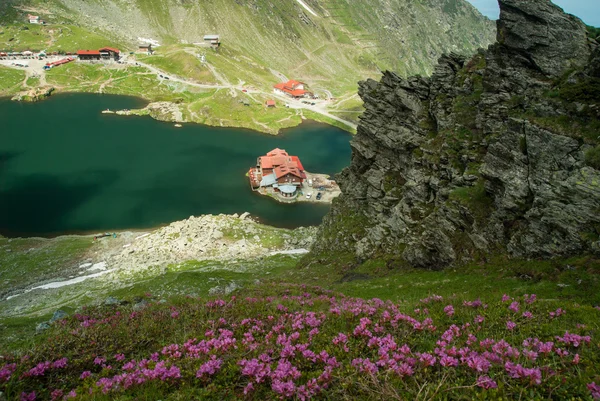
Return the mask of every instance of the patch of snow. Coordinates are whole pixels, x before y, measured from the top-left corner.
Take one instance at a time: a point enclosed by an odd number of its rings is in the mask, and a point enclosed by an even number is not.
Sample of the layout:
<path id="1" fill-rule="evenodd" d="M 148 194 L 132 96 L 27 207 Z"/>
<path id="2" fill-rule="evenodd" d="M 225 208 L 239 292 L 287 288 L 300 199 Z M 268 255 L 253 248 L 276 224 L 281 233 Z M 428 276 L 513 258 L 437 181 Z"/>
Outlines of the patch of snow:
<path id="1" fill-rule="evenodd" d="M 150 235 L 150 233 L 146 233 L 146 234 L 141 235 L 135 238 L 135 240 L 136 240 L 146 237 Z"/>
<path id="2" fill-rule="evenodd" d="M 91 278 L 96 278 L 113 271 L 114 270 L 107 270 L 85 276 L 79 277 L 64 281 L 48 283 L 40 286 L 35 287 L 30 290 L 25 292 L 37 289 L 54 289 L 62 287 L 79 283 Z"/>
<path id="3" fill-rule="evenodd" d="M 54 289 L 62 287 L 79 283 L 91 278 L 99 277 L 110 272 L 114 271 L 115 269 L 106 270 L 96 273 L 84 276 L 82 276 L 63 281 L 49 283 L 34 287 L 30 289 L 26 290 L 19 294 L 12 295 L 6 298 L 5 297 L 5 302 L 9 300 L 30 292 L 37 289 Z"/>
<path id="4" fill-rule="evenodd" d="M 296 0 L 299 4 L 315 17 L 319 17 L 318 16 L 303 0 Z"/>
<path id="5" fill-rule="evenodd" d="M 269 255 L 271 256 L 280 254 L 287 255 L 301 254 L 305 254 L 309 252 L 309 250 L 301 248 L 299 249 L 287 250 L 283 251 L 279 251 L 271 252 Z"/>
<path id="6" fill-rule="evenodd" d="M 84 268 L 87 268 L 92 266 L 92 263 L 85 263 L 81 265 L 78 267 L 82 269 Z"/>
<path id="7" fill-rule="evenodd" d="M 131 246 L 131 244 L 127 244 L 123 245 L 123 248 L 127 248 Z"/>
<path id="8" fill-rule="evenodd" d="M 143 42 L 151 44 L 154 47 L 158 47 L 160 46 L 159 42 L 153 39 L 149 38 L 137 37 L 139 38 L 137 38 L 139 42 Z"/>
<path id="9" fill-rule="evenodd" d="M 93 266 L 87 269 L 87 271 L 91 271 L 100 270 L 102 271 L 106 270 L 106 262 L 100 262 L 93 265 Z"/>

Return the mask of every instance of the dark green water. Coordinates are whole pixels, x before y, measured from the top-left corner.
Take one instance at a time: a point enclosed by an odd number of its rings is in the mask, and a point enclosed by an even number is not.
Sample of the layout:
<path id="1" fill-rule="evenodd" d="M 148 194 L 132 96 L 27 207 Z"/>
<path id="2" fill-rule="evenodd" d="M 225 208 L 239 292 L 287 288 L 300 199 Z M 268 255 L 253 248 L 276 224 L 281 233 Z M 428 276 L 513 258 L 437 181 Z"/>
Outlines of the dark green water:
<path id="1" fill-rule="evenodd" d="M 145 117 L 129 117 L 101 114 L 101 110 L 143 107 L 139 99 L 111 95 L 71 94 L 55 96 L 46 101 L 33 104 L 21 104 L 4 99 L 0 100 L 0 235 L 54 235 L 70 232 L 81 232 L 154 227 L 194 215 L 249 212 L 265 223 L 281 227 L 293 227 L 318 224 L 328 210 L 328 206 L 307 204 L 286 205 L 258 195 L 250 190 L 245 174 L 256 158 L 277 146 L 299 156 L 308 171 L 332 174 L 339 172 L 350 160 L 349 134 L 334 127 L 311 123 L 290 130 L 276 137 L 239 129 L 215 128 L 190 124 L 180 128 Z"/>

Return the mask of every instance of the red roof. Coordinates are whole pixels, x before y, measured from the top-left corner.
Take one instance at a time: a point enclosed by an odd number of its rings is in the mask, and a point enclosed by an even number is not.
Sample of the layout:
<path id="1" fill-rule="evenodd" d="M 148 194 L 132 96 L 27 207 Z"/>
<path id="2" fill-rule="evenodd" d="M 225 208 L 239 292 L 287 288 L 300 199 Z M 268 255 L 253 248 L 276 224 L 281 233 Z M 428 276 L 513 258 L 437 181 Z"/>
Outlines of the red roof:
<path id="1" fill-rule="evenodd" d="M 276 173 L 276 178 L 278 179 L 285 176 L 289 174 L 291 174 L 298 177 L 299 178 L 303 178 L 301 173 L 298 169 L 297 167 L 293 167 L 289 165 L 282 165 L 284 166 L 279 166 L 274 169 L 275 175 Z"/>
<path id="2" fill-rule="evenodd" d="M 78 50 L 77 53 L 77 55 L 100 55 L 100 51 L 96 50 Z"/>
<path id="3" fill-rule="evenodd" d="M 289 81 L 286 83 L 281 83 L 274 85 L 274 88 L 278 89 L 292 96 L 296 97 L 303 96 L 306 92 L 305 90 L 301 89 L 296 89 L 296 88 L 300 83 L 297 81 Z"/>
<path id="4" fill-rule="evenodd" d="M 266 103 L 267 106 L 275 106 L 275 104 L 276 104 L 274 100 L 267 100 Z"/>
<path id="5" fill-rule="evenodd" d="M 264 156 L 260 158 L 260 164 L 261 168 L 266 169 L 271 169 L 275 167 L 289 163 L 292 160 L 287 156 L 280 155 L 278 156 Z"/>
<path id="6" fill-rule="evenodd" d="M 283 149 L 276 148 L 268 152 L 266 156 L 259 157 L 259 164 L 262 169 L 274 169 L 277 178 L 280 178 L 288 174 L 291 174 L 303 179 L 306 179 L 306 175 L 304 172 L 304 168 L 298 156 L 291 156 Z"/>
<path id="7" fill-rule="evenodd" d="M 68 63 L 74 60 L 72 57 L 67 57 L 69 58 L 62 59 L 51 63 L 47 63 L 46 66 L 57 66 Z"/>
<path id="8" fill-rule="evenodd" d="M 295 162 L 299 170 L 304 171 L 304 168 L 298 156 L 291 156 L 292 162 Z"/>
<path id="9" fill-rule="evenodd" d="M 110 47 L 106 47 L 99 49 L 100 52 L 104 51 L 108 51 L 116 53 L 120 53 L 119 49 L 114 48 Z"/>
<path id="10" fill-rule="evenodd" d="M 285 150 L 278 148 L 276 148 L 271 151 L 267 153 L 267 156 L 271 156 L 282 155 L 288 156 L 288 154 Z"/>

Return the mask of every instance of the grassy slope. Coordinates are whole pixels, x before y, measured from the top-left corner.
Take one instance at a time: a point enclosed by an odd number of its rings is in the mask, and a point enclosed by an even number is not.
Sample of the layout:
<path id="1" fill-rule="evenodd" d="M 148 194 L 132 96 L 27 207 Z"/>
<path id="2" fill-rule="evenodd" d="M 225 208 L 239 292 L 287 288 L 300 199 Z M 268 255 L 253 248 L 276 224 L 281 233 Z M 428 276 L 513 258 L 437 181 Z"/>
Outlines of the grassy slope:
<path id="1" fill-rule="evenodd" d="M 10 394 L 23 390 L 47 394 L 54 388 L 74 389 L 86 399 L 127 399 L 131 396 L 172 400 L 198 398 L 228 399 L 240 395 L 247 381 L 240 372 L 237 361 L 257 357 L 268 348 L 275 348 L 275 368 L 281 346 L 273 343 L 278 334 L 300 332 L 300 343 L 308 343 L 313 351 L 325 350 L 343 365 L 334 371 L 334 379 L 324 395 L 337 399 L 379 399 L 383 396 L 394 399 L 468 398 L 474 399 L 567 397 L 588 397 L 586 384 L 598 378 L 597 363 L 600 356 L 596 345 L 599 313 L 591 307 L 598 304 L 598 260 L 587 258 L 548 262 L 496 261 L 486 266 L 472 266 L 439 272 L 407 271 L 390 275 L 387 267 L 371 263 L 355 269 L 353 278 L 329 266 L 298 270 L 290 257 L 279 257 L 252 264 L 241 263 L 237 268 L 247 267 L 239 273 L 213 265 L 210 277 L 223 288 L 232 282 L 248 287 L 235 293 L 238 299 L 224 297 L 226 306 L 218 309 L 207 305 L 207 274 L 189 270 L 175 278 L 174 271 L 114 294 L 138 302 L 144 299 L 152 304 L 130 316 L 131 305 L 85 309 L 77 320 L 73 319 L 36 338 L 23 341 L 19 346 L 33 349 L 31 362 L 20 363 L 22 372 L 39 362 L 68 357 L 69 366 L 44 377 L 10 381 L 5 390 Z M 542 384 L 510 378 L 501 365 L 492 364 L 488 374 L 498 385 L 497 389 L 485 391 L 474 384 L 481 375 L 464 365 L 455 369 L 438 366 L 430 368 L 415 367 L 415 375 L 401 380 L 391 373 L 378 373 L 375 380 L 350 365 L 353 358 L 378 359 L 377 348 L 352 332 L 366 317 L 382 325 L 383 332 L 377 332 L 369 322 L 366 327 L 376 336 L 392 335 L 398 345 L 407 344 L 415 352 L 432 352 L 444 331 L 454 324 L 481 340 L 485 338 L 504 339 L 519 350 L 525 338 L 539 338 L 569 351 L 568 357 L 540 354 L 534 362 L 520 355 L 513 361 L 532 368 L 550 366 L 558 375 L 542 374 Z M 191 338 L 204 339 L 215 326 L 233 330 L 238 348 L 210 352 L 223 360 L 223 366 L 214 377 L 195 378 L 195 372 L 209 357 L 191 360 L 175 358 L 167 362 L 181 368 L 183 379 L 151 382 L 104 395 L 94 385 L 99 377 L 113 377 L 123 365 L 112 356 L 123 352 L 126 361 L 142 359 L 170 344 L 182 344 Z M 403 323 L 396 327 L 381 319 L 384 308 L 376 300 L 369 304 L 375 312 L 351 312 L 356 304 L 338 317 L 330 306 L 346 303 L 343 296 L 311 287 L 311 283 L 359 297 L 394 301 L 396 310 L 420 320 L 431 317 L 437 331 L 418 331 Z M 287 308 L 293 313 L 324 312 L 325 320 L 317 333 L 309 336 L 310 324 L 292 329 L 290 319 L 282 318 Z M 254 352 L 242 342 L 245 329 L 239 323 L 245 318 L 264 320 L 266 330 L 253 333 L 259 344 Z M 318 375 L 323 366 L 308 362 L 297 353 L 289 360 L 303 372 L 300 383 Z M 559 344 L 554 336 L 561 336 L 566 332 L 592 336 L 592 345 L 571 346 Z M 349 354 L 331 343 L 339 332 L 349 335 Z M 256 385 L 255 399 L 276 399 L 269 385 Z M 500 299 L 505 292 L 518 302 L 519 312 L 511 312 Z M 103 370 L 92 362 L 96 356 L 105 356 L 116 371 Z M 480 300 L 488 306 L 480 309 L 464 306 L 462 301 Z M 81 324 L 83 318 L 108 319 L 107 323 L 91 323 L 90 329 Z M 194 296 L 172 298 L 163 304 L 157 301 L 170 293 L 189 294 Z M 93 378 L 84 382 L 78 378 L 83 370 L 92 370 Z M 524 294 L 537 293 L 537 299 L 531 306 L 524 301 Z M 457 348 L 467 346 L 466 334 L 453 341 Z M 208 264 L 191 263 L 178 269 L 209 268 Z M 261 344 L 270 329 L 275 331 L 271 344 Z M 554 319 L 549 314 L 560 307 L 567 313 Z M 434 294 L 442 297 L 442 302 L 420 301 Z M 449 317 L 444 310 L 446 305 L 454 305 L 455 315 Z M 25 329 L 24 321 L 12 320 L 12 327 Z M 482 325 L 472 324 L 478 314 L 486 320 Z M 581 356 L 580 366 L 571 362 L 575 353 Z M 505 326 L 508 321 L 516 322 L 517 328 L 510 330 Z M 532 319 L 521 316 L 524 311 L 532 311 Z M 265 282 L 255 285 L 252 276 Z M 282 322 L 280 330 L 273 327 L 277 321 Z M 267 315 L 275 316 L 275 321 L 268 322 Z M 89 387 L 95 394 L 87 397 Z M 258 301 L 246 302 L 246 296 Z M 226 322 L 214 323 L 223 317 Z M 477 345 L 470 346 L 482 352 Z"/>
<path id="2" fill-rule="evenodd" d="M 44 280 L 49 277 L 55 277 L 57 268 L 67 265 L 75 266 L 84 256 L 92 244 L 92 239 L 85 237 L 64 237 L 56 240 L 49 240 L 40 238 L 14 239 L 0 238 L 0 298 L 4 297 L 9 289 L 21 288 Z"/>
<path id="3" fill-rule="evenodd" d="M 48 52 L 75 52 L 80 49 L 96 49 L 106 46 L 112 46 L 116 47 L 123 46 L 123 41 L 115 41 L 107 38 L 106 35 L 93 32 L 84 28 L 73 25 L 60 24 L 44 26 L 40 25 L 20 23 L 12 23 L 1 27 L 0 32 L 0 49 L 10 51 L 23 51 L 27 50 L 36 51 L 46 50 Z"/>
<path id="4" fill-rule="evenodd" d="M 14 69 L 0 66 L 0 96 L 7 96 L 12 94 L 18 91 L 25 78 L 25 72 Z"/>

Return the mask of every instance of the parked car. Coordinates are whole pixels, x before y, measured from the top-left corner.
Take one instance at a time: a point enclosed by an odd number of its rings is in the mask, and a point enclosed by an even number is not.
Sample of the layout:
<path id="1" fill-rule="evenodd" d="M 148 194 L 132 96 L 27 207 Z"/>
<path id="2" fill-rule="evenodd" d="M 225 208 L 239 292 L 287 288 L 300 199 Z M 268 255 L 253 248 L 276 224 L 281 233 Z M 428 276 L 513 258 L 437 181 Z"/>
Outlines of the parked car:
<path id="1" fill-rule="evenodd" d="M 320 200 L 322 197 L 322 193 L 320 192 L 319 191 L 316 197 L 316 200 Z"/>
<path id="2" fill-rule="evenodd" d="M 312 194 L 310 191 L 308 194 L 307 192 L 306 198 L 309 199 L 311 198 Z"/>
<path id="3" fill-rule="evenodd" d="M 168 76 L 164 76 L 164 80 L 165 79 L 169 80 L 170 78 Z"/>
<path id="4" fill-rule="evenodd" d="M 247 89 L 242 89 L 242 92 L 247 93 L 248 92 Z"/>

